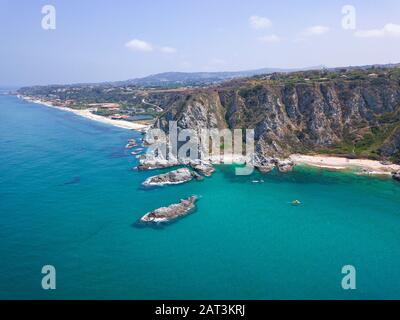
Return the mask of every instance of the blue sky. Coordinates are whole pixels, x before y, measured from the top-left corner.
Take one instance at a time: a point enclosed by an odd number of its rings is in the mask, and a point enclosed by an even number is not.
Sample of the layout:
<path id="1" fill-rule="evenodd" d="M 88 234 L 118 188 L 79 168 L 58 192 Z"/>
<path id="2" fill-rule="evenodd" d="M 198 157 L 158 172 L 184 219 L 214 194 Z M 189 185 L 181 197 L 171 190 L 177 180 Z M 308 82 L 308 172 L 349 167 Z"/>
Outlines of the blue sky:
<path id="1" fill-rule="evenodd" d="M 107 81 L 128 79 L 166 71 L 225 71 L 275 67 L 287 68 L 322 65 L 337 66 L 400 62 L 400 0 L 374 1 L 370 0 L 340 1 L 282 0 L 278 1 L 258 0 L 130 0 L 87 0 L 83 1 L 71 0 L 0 0 L 0 37 L 1 41 L 0 58 L 0 85 L 21 85 Z M 43 5 L 52 4 L 56 9 L 56 30 L 44 30 L 41 26 Z M 342 28 L 342 9 L 343 5 L 353 5 L 356 10 L 356 30 L 346 30 Z"/>

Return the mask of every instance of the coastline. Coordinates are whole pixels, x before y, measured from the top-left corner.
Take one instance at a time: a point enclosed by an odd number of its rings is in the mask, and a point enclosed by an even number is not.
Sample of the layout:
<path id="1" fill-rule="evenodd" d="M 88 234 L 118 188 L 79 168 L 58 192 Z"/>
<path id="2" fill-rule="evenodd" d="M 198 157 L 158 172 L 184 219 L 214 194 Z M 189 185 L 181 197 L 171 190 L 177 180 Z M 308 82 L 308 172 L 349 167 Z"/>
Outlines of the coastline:
<path id="1" fill-rule="evenodd" d="M 384 164 L 380 161 L 367 159 L 351 159 L 343 157 L 324 155 L 319 154 L 313 155 L 293 154 L 288 157 L 295 165 L 304 165 L 324 169 L 341 171 L 350 170 L 356 171 L 356 174 L 365 175 L 374 175 L 391 176 L 395 172 L 400 172 L 400 165 L 394 164 L 392 163 Z M 89 109 L 84 109 L 80 110 L 63 107 L 55 106 L 49 102 L 38 99 L 33 99 L 30 97 L 19 95 L 17 97 L 30 102 L 73 113 L 82 117 L 95 121 L 125 129 L 145 132 L 151 126 L 122 120 L 115 120 L 91 113 Z M 231 155 L 233 156 L 213 156 L 210 158 L 211 162 L 216 163 L 224 162 L 233 163 L 237 162 L 241 163 L 245 161 L 244 156 Z"/>
<path id="2" fill-rule="evenodd" d="M 313 155 L 293 154 L 286 159 L 292 161 L 296 165 L 302 165 L 324 169 L 328 170 L 343 171 L 352 171 L 356 174 L 361 175 L 387 176 L 388 177 L 392 176 L 394 172 L 400 172 L 400 165 L 392 163 L 387 163 L 383 164 L 381 161 L 377 160 L 364 159 L 360 158 L 355 159 L 351 159 L 343 157 L 333 156 L 318 154 Z M 210 159 L 212 163 L 223 163 L 227 164 L 236 163 L 245 163 L 245 157 L 237 155 L 226 155 L 224 156 L 212 156 Z"/>
<path id="3" fill-rule="evenodd" d="M 363 159 L 351 159 L 343 157 L 330 156 L 324 155 L 308 155 L 294 154 L 289 157 L 296 164 L 304 165 L 326 169 L 336 170 L 340 171 L 347 170 L 359 170 L 358 174 L 367 175 L 380 175 L 391 176 L 393 172 L 400 171 L 400 165 L 394 164 L 384 164 L 379 161 L 375 160 Z"/>
<path id="4" fill-rule="evenodd" d="M 138 131 L 145 132 L 150 126 L 138 123 L 135 123 L 123 120 L 115 120 L 105 117 L 91 113 L 89 109 L 81 109 L 83 110 L 72 109 L 67 107 L 63 107 L 55 106 L 49 102 L 37 99 L 33 99 L 24 96 L 18 95 L 17 97 L 24 100 L 29 102 L 38 104 L 64 111 L 70 112 L 82 117 L 95 121 L 121 128 L 125 129 Z"/>

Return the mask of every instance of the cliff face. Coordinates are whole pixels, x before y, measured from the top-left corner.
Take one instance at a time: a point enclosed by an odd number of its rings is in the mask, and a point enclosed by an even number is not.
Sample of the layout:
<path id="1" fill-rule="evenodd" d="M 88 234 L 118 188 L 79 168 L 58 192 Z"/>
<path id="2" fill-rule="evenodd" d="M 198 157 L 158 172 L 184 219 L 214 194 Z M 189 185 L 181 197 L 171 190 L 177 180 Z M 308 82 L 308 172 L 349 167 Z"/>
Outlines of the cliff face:
<path id="1" fill-rule="evenodd" d="M 198 129 L 203 128 L 227 128 L 227 124 L 224 117 L 226 112 L 217 92 L 204 91 L 206 92 L 188 93 L 182 94 L 166 107 L 166 111 L 158 118 L 155 126 L 167 132 L 168 132 L 168 125 L 169 121 L 177 121 L 178 128 Z"/>
<path id="2" fill-rule="evenodd" d="M 168 106 L 154 126 L 168 130 L 168 121 L 177 120 L 179 128 L 238 128 L 255 130 L 256 150 L 260 155 L 284 157 L 292 153 L 302 153 L 319 152 L 367 157 L 379 159 L 388 158 L 398 161 L 400 153 L 400 85 L 398 80 L 381 78 L 362 80 L 332 80 L 319 82 L 281 83 L 263 80 L 244 81 L 234 84 L 190 92 L 184 92 Z"/>

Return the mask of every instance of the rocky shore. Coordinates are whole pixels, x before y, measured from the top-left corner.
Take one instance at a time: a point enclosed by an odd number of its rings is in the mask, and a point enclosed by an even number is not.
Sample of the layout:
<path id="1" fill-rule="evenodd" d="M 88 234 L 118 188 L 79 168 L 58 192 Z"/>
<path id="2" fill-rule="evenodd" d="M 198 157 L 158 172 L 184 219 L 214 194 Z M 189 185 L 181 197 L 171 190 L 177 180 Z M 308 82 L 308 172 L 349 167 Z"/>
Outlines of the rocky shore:
<path id="1" fill-rule="evenodd" d="M 271 171 L 275 168 L 280 172 L 286 173 L 292 171 L 294 166 L 295 166 L 295 163 L 289 159 L 266 158 L 262 157 L 264 158 L 257 157 L 253 162 L 254 167 L 257 169 L 262 173 L 267 173 Z"/>
<path id="2" fill-rule="evenodd" d="M 141 171 L 151 170 L 168 168 L 171 167 L 176 166 L 180 164 L 178 161 L 173 161 L 161 159 L 162 160 L 156 159 L 147 158 L 145 154 L 143 158 L 142 156 L 139 161 L 139 165 L 137 167 L 138 170 Z"/>
<path id="3" fill-rule="evenodd" d="M 160 158 L 155 157 L 150 154 L 144 154 L 140 159 L 137 169 L 141 171 L 167 168 L 181 165 L 186 166 L 191 168 L 198 173 L 204 176 L 209 177 L 215 172 L 215 169 L 210 162 L 208 162 L 201 160 L 191 160 L 179 161 L 175 159 L 168 159 L 168 160 Z"/>
<path id="4" fill-rule="evenodd" d="M 195 208 L 195 203 L 198 199 L 197 196 L 192 196 L 188 198 L 180 200 L 180 203 L 172 204 L 167 207 L 162 207 L 150 212 L 146 213 L 140 220 L 141 223 L 158 223 L 167 222 L 171 221 L 188 214 Z"/>

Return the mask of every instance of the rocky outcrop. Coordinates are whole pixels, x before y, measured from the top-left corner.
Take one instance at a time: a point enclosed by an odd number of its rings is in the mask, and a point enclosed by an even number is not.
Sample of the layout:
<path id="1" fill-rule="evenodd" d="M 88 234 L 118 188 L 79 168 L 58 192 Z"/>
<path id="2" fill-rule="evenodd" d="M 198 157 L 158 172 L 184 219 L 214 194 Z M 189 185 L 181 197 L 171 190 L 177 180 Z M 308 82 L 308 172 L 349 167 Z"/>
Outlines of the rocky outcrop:
<path id="1" fill-rule="evenodd" d="M 194 177 L 198 178 L 197 175 L 196 175 L 186 168 L 182 168 L 180 169 L 174 170 L 164 174 L 161 174 L 147 178 L 142 184 L 142 185 L 146 187 L 157 186 L 172 185 L 181 184 L 187 182 L 188 182 L 194 178 Z"/>
<path id="2" fill-rule="evenodd" d="M 138 170 L 141 171 L 159 169 L 167 168 L 179 165 L 180 164 L 176 161 L 162 160 L 154 159 L 142 158 L 139 160 L 139 164 L 137 167 Z"/>
<path id="3" fill-rule="evenodd" d="M 188 93 L 182 93 L 179 99 L 175 99 L 166 109 L 165 113 L 156 120 L 155 127 L 160 129 L 167 133 L 169 130 L 169 121 L 173 120 L 177 122 L 177 127 L 181 129 L 216 128 L 222 129 L 227 127 L 224 117 L 225 112 L 219 97 L 218 93 L 212 90 L 205 90 L 204 92 Z"/>
<path id="4" fill-rule="evenodd" d="M 196 162 L 194 161 L 189 163 L 192 169 L 207 177 L 209 177 L 213 174 L 215 170 L 213 166 L 211 164 L 200 161 Z"/>
<path id="5" fill-rule="evenodd" d="M 279 172 L 288 172 L 292 171 L 292 170 L 295 165 L 293 161 L 289 159 L 280 159 L 276 158 L 264 157 L 257 153 L 253 161 L 253 166 L 257 169 L 262 173 L 267 173 L 271 171 L 275 168 L 277 168 Z"/>
<path id="6" fill-rule="evenodd" d="M 253 159 L 253 160 L 251 164 L 262 173 L 267 173 L 271 171 L 275 168 L 275 162 L 273 158 L 266 157 L 261 155 L 262 154 L 256 154 Z"/>
<path id="7" fill-rule="evenodd" d="M 136 168 L 140 171 L 142 171 L 167 168 L 179 165 L 180 164 L 177 159 L 173 158 L 167 159 L 160 154 L 154 154 L 154 152 L 150 152 L 148 149 L 147 152 L 142 155 L 141 156 L 139 160 L 139 164 Z"/>
<path id="8" fill-rule="evenodd" d="M 278 168 L 279 172 L 283 172 L 284 173 L 292 171 L 293 168 L 295 164 L 294 163 L 294 162 L 289 159 L 279 160 L 279 158 L 276 162 L 276 167 Z"/>
<path id="9" fill-rule="evenodd" d="M 177 159 L 173 158 L 168 160 L 161 157 L 158 157 L 153 154 L 147 153 L 142 155 L 139 161 L 139 166 L 138 164 L 137 169 L 141 171 L 147 170 L 160 169 L 167 168 L 180 165 L 187 166 L 191 167 L 194 170 L 204 176 L 208 177 L 212 175 L 215 170 L 211 163 L 209 162 L 198 159 L 199 160 L 182 160 L 178 161 Z"/>
<path id="10" fill-rule="evenodd" d="M 167 207 L 162 207 L 148 213 L 143 216 L 140 220 L 140 222 L 145 223 L 158 223 L 169 222 L 183 216 L 187 215 L 195 209 L 195 203 L 197 200 L 197 196 L 192 196 L 187 199 L 182 199 L 179 203 L 171 205 Z"/>
<path id="11" fill-rule="evenodd" d="M 275 165 L 273 163 L 269 163 L 267 164 L 254 167 L 259 170 L 262 173 L 267 173 L 272 171 L 275 167 Z"/>

